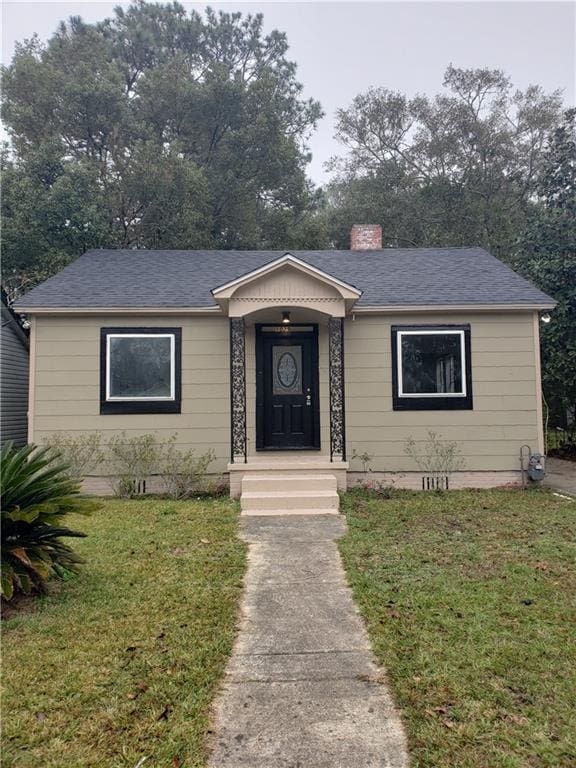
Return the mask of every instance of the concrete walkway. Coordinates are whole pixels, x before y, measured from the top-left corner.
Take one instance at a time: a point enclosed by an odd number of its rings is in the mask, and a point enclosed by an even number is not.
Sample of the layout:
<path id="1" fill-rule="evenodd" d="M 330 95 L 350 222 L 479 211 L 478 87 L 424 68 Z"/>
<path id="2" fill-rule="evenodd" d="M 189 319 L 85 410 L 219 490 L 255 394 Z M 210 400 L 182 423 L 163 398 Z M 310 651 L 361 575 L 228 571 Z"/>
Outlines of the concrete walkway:
<path id="1" fill-rule="evenodd" d="M 241 628 L 229 666 L 223 690 L 217 702 L 210 764 L 211 768 L 362 768 L 367 767 L 406 768 L 408 760 L 401 723 L 372 654 L 367 636 L 346 583 L 335 540 L 345 532 L 345 519 L 330 515 L 291 516 L 245 518 L 241 533 L 250 546 Z"/>
<path id="2" fill-rule="evenodd" d="M 569 461 L 551 457 L 546 459 L 546 475 L 543 484 L 559 492 L 576 496 L 576 463 Z"/>

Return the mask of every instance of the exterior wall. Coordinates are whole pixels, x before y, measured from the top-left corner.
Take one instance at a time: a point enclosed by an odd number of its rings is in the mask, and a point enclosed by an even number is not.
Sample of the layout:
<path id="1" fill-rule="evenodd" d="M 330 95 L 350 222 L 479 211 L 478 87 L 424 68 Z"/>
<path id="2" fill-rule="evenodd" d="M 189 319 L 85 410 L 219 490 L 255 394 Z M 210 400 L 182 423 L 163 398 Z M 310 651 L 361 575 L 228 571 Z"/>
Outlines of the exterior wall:
<path id="1" fill-rule="evenodd" d="M 349 460 L 354 449 L 371 454 L 374 473 L 417 473 L 399 484 L 419 486 L 420 473 L 404 452 L 405 439 L 425 440 L 428 428 L 438 431 L 444 439 L 458 441 L 466 462 L 466 470 L 453 484 L 490 485 L 513 481 L 517 476 L 519 447 L 526 442 L 534 449 L 542 448 L 537 371 L 536 313 L 401 313 L 392 316 L 358 315 L 345 321 L 345 366 L 347 446 Z M 99 430 L 105 438 L 122 431 L 133 435 L 153 432 L 163 439 L 177 432 L 179 446 L 193 448 L 199 453 L 212 448 L 218 456 L 209 471 L 225 473 L 230 453 L 229 352 L 229 322 L 227 317 L 159 317 L 141 314 L 134 316 L 37 316 L 33 322 L 30 412 L 34 414 L 30 426 L 30 439 L 40 443 L 56 431 L 80 433 Z M 99 367 L 101 326 L 181 326 L 182 330 L 182 414 L 100 415 Z M 392 389 L 390 325 L 414 324 L 471 323 L 474 411 L 392 411 Z M 319 323 L 321 456 L 329 455 L 328 337 L 326 316 L 304 310 L 294 312 L 293 321 Z M 255 322 L 279 321 L 278 312 L 246 318 L 246 361 L 248 454 L 255 456 Z M 351 461 L 352 473 L 361 470 L 359 461 Z"/>
<path id="2" fill-rule="evenodd" d="M 539 383 L 537 379 L 537 347 L 533 312 L 492 314 L 459 312 L 442 314 L 406 313 L 385 316 L 359 315 L 345 323 L 347 448 L 349 460 L 355 448 L 359 453 L 367 452 L 373 456 L 372 466 L 375 472 L 401 473 L 418 471 L 413 461 L 404 452 L 405 441 L 410 436 L 419 441 L 426 440 L 428 428 L 438 432 L 444 439 L 457 441 L 466 461 L 466 472 L 508 473 L 503 482 L 510 482 L 510 472 L 517 473 L 519 469 L 519 449 L 523 443 L 538 451 L 542 439 L 539 421 Z M 392 411 L 391 325 L 471 323 L 473 410 L 435 411 Z M 362 465 L 354 459 L 350 469 L 359 471 Z"/>
<path id="3" fill-rule="evenodd" d="M 28 383 L 29 361 L 28 339 L 18 325 L 17 321 L 9 311 L 2 306 L 1 361 L 0 397 L 1 403 L 1 427 L 0 434 L 2 443 L 12 441 L 18 446 L 24 446 L 27 441 L 28 419 L 27 415 L 28 407 Z"/>
<path id="4" fill-rule="evenodd" d="M 197 317 L 111 316 L 36 317 L 34 368 L 32 375 L 35 379 L 33 403 L 34 416 L 30 436 L 36 442 L 42 442 L 51 434 L 58 431 L 74 433 L 101 431 L 104 439 L 124 430 L 129 436 L 155 432 L 162 439 L 178 432 L 178 445 L 184 448 L 194 448 L 198 454 L 213 447 L 218 458 L 210 467 L 210 472 L 225 472 L 230 452 L 229 367 L 229 330 L 227 318 Z M 100 415 L 99 367 L 100 363 L 100 328 L 115 326 L 182 327 L 182 414 L 164 414 Z"/>

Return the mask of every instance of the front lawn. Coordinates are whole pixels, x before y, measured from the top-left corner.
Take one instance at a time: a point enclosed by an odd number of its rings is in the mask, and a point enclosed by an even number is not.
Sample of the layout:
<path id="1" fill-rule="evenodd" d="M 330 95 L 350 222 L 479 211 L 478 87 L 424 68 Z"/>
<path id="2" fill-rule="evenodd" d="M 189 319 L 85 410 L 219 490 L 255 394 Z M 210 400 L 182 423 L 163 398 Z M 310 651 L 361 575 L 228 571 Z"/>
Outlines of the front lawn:
<path id="1" fill-rule="evenodd" d="M 447 494 L 398 492 L 395 498 L 381 501 L 355 490 L 342 499 L 350 530 L 339 543 L 348 576 L 379 662 L 386 667 L 396 701 L 403 713 L 413 766 L 435 768 L 576 767 L 576 602 L 575 536 L 576 504 L 543 491 L 504 491 L 451 492 Z"/>
<path id="2" fill-rule="evenodd" d="M 209 709 L 232 646 L 245 564 L 245 546 L 236 539 L 237 506 L 228 500 L 176 502 L 156 500 L 106 501 L 103 510 L 88 518 L 74 516 L 70 525 L 89 534 L 72 545 L 87 561 L 80 574 L 64 584 L 51 583 L 49 596 L 3 622 L 3 765 L 21 768 L 116 768 L 123 766 L 150 768 L 204 766 L 204 744 L 209 722 Z"/>

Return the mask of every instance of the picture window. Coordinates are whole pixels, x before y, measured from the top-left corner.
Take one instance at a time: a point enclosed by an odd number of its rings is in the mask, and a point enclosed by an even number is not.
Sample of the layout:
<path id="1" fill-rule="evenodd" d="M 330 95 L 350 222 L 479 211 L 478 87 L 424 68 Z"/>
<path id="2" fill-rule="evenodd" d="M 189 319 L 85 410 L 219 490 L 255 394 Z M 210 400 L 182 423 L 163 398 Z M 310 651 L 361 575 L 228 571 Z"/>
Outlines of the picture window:
<path id="1" fill-rule="evenodd" d="M 472 409 L 470 335 L 470 326 L 392 326 L 393 405 L 395 410 Z"/>

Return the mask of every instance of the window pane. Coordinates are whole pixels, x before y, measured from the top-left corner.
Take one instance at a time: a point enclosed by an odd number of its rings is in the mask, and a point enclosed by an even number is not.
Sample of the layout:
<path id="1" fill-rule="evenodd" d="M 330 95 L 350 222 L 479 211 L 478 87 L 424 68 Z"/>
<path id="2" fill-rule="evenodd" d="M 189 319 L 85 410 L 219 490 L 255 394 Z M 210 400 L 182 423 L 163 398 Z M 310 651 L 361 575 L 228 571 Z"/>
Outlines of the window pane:
<path id="1" fill-rule="evenodd" d="M 135 397 L 152 398 L 162 397 L 171 398 L 171 337 L 109 337 L 110 351 L 110 389 L 109 396 L 131 398 Z"/>
<path id="2" fill-rule="evenodd" d="M 463 393 L 462 377 L 461 338 L 460 334 L 425 334 L 421 335 L 401 335 L 402 383 L 402 394 L 420 394 Z"/>
<path id="3" fill-rule="evenodd" d="M 273 395 L 302 395 L 302 348 L 298 345 L 290 346 L 278 345 L 274 345 L 272 358 L 273 364 Z"/>

